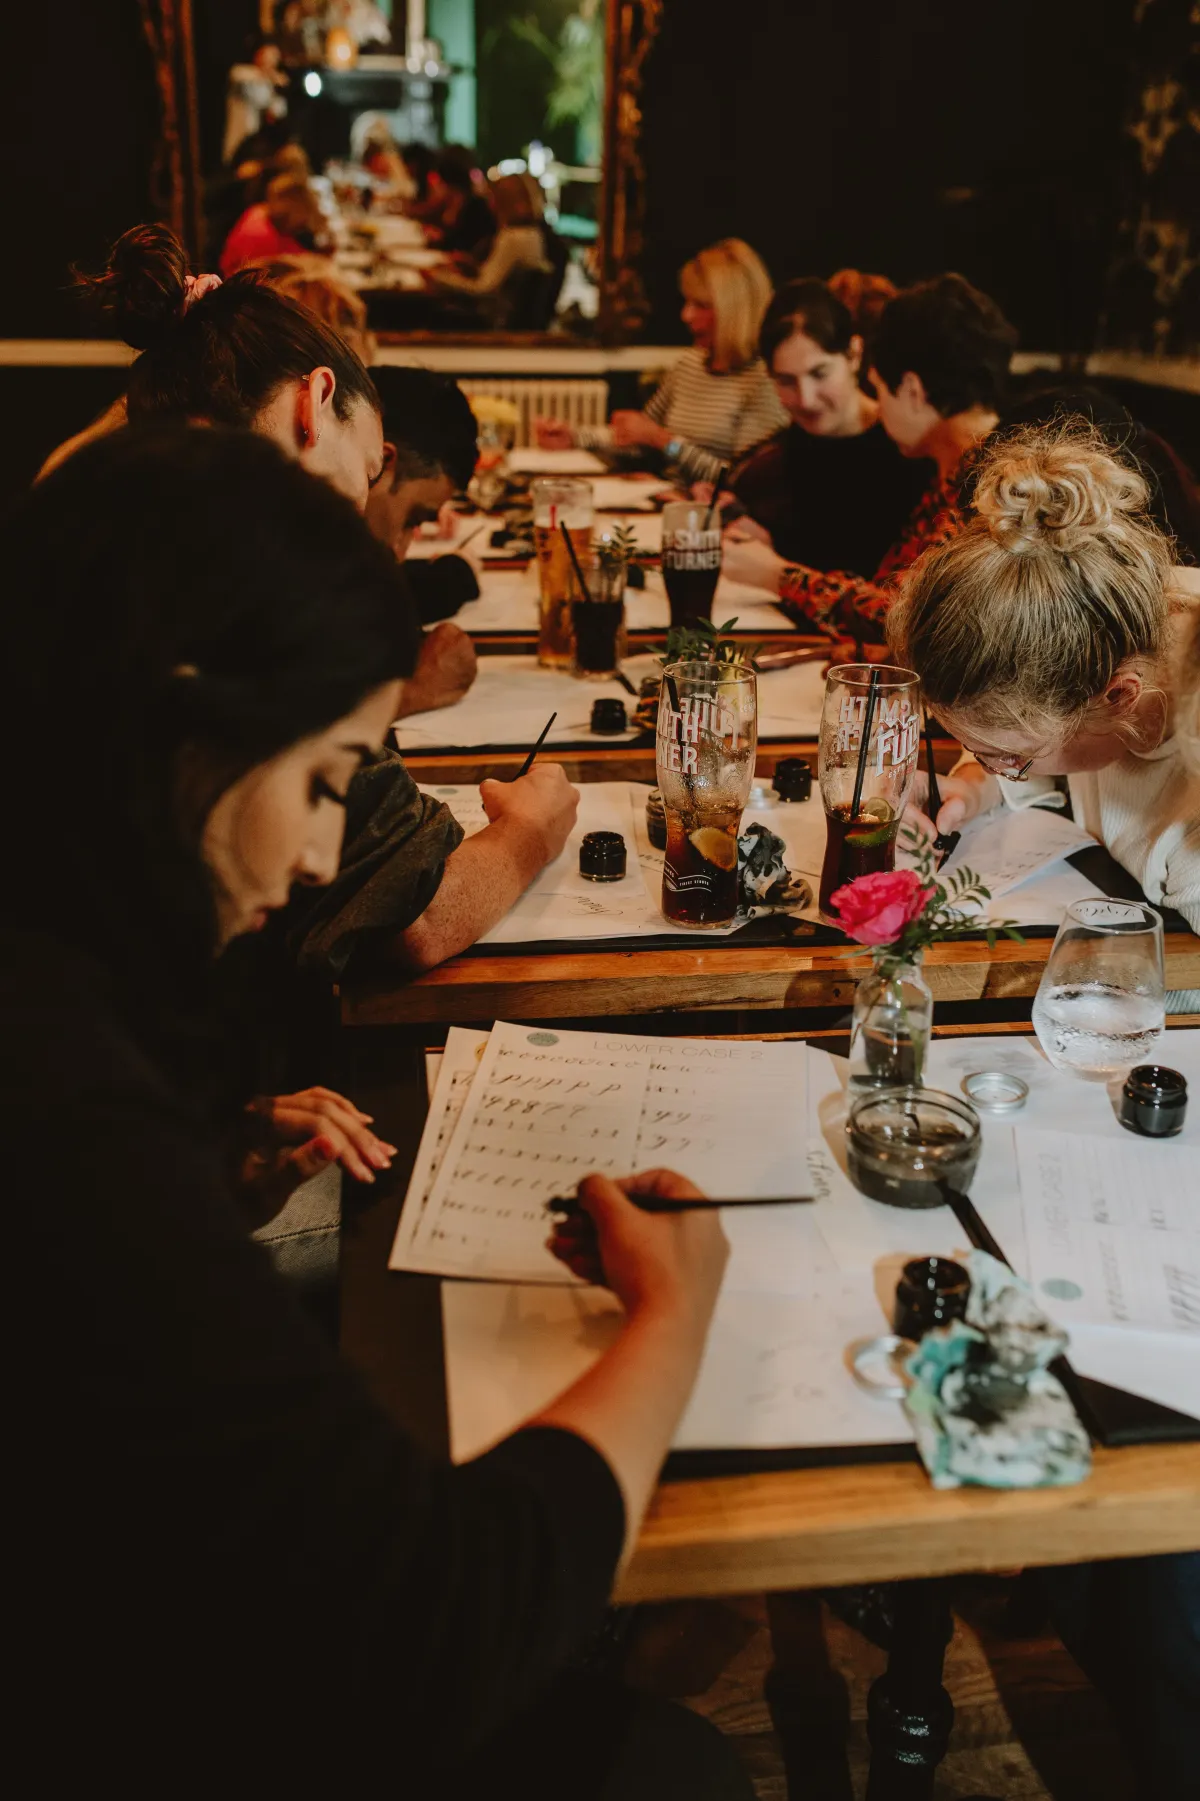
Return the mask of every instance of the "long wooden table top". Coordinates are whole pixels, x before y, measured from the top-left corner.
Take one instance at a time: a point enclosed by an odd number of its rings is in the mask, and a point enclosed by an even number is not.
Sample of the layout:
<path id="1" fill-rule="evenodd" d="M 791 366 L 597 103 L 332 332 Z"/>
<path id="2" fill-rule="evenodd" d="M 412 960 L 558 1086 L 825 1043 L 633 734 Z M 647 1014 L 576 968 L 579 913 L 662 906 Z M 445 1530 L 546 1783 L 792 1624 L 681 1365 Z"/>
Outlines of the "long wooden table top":
<path id="1" fill-rule="evenodd" d="M 631 1602 L 833 1585 L 1200 1549 L 1200 1443 L 1097 1449 L 1092 1474 L 1077 1487 L 1009 1492 L 978 1489 L 935 1491 L 916 1462 L 864 1463 L 663 1482 L 656 1493 L 631 1561 L 617 1585 L 616 1600 Z M 431 1451 L 446 1454 L 447 1434 L 439 1281 L 388 1271 L 387 1260 L 428 1104 L 423 1050 L 398 1033 L 347 1033 L 347 1092 L 376 1117 L 377 1129 L 400 1148 L 393 1167 L 368 1191 L 357 1191 L 343 1221 L 341 1271 L 342 1344 L 386 1409 Z M 934 1028 L 938 1036 L 1014 1029 L 966 1025 Z M 806 1034 L 840 1049 L 834 1034 Z"/>

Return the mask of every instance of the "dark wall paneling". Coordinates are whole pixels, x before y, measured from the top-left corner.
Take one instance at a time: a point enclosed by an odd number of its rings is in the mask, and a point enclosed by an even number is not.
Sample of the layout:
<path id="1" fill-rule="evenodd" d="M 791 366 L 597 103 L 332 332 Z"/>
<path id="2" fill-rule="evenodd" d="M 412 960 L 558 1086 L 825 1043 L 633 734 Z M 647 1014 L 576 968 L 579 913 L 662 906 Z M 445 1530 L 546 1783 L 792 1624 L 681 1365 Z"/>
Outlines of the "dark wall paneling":
<path id="1" fill-rule="evenodd" d="M 648 67 L 645 101 L 652 333 L 677 335 L 675 271 L 698 248 L 724 235 L 741 235 L 763 254 L 777 280 L 849 266 L 878 270 L 901 282 L 956 267 L 1001 300 L 1031 349 L 1089 350 L 1115 226 L 1114 183 L 1132 32 L 1133 0 L 1012 0 L 1004 8 L 963 6 L 960 0 L 804 0 L 731 8 L 725 0 L 667 0 L 663 30 Z"/>
<path id="2" fill-rule="evenodd" d="M 0 285 L 0 337 L 63 337 L 97 334 L 69 292 L 69 266 L 95 266 L 115 236 L 149 214 L 149 172 L 157 128 L 157 101 L 151 59 L 142 35 L 137 0 L 56 0 L 52 8 L 13 5 L 5 11 L 3 67 L 0 71 L 0 155 L 8 176 L 5 186 L 5 273 Z"/>

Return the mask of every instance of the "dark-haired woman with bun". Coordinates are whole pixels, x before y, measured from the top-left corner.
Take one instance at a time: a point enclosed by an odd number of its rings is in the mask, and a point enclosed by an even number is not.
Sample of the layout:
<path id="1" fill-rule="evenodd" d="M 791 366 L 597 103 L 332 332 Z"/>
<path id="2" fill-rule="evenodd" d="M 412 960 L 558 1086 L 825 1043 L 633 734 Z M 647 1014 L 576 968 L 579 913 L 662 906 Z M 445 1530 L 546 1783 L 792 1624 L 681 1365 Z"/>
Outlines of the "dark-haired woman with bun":
<path id="1" fill-rule="evenodd" d="M 910 515 L 929 478 L 925 465 L 904 459 L 878 422 L 879 406 L 859 385 L 865 345 L 849 310 L 822 281 L 807 279 L 790 282 L 776 294 L 765 314 L 759 348 L 791 425 L 735 469 L 730 488 L 747 517 L 731 523 L 725 545 L 739 578 L 775 588 L 789 563 L 872 574 Z M 749 537 L 759 537 L 758 549 L 742 544 Z"/>
<path id="2" fill-rule="evenodd" d="M 321 884 L 337 866 L 348 782 L 383 740 L 415 642 L 396 601 L 397 565 L 347 501 L 251 433 L 214 430 L 122 431 L 85 450 L 35 488 L 0 532 L 10 673 L 0 723 L 9 826 L 24 872 L 0 891 L 0 1115 L 13 1208 L 8 1222 L 10 1339 L 22 1356 L 6 1419 L 10 1529 L 19 1548 L 6 1588 L 6 1620 L 20 1653 L 9 1676 L 9 1753 L 20 1767 L 53 1768 L 52 1787 L 81 1794 L 114 1771 L 124 1794 L 366 1794 L 382 1781 L 402 1795 L 563 1794 L 563 1767 L 538 1767 L 561 1717 L 575 1721 L 571 1797 L 628 1795 L 607 1778 L 648 1716 L 577 1681 L 561 1705 L 552 1686 L 599 1623 L 697 1370 L 727 1251 L 715 1213 L 647 1214 L 629 1192 L 696 1193 L 669 1172 L 583 1183 L 580 1198 L 596 1234 L 562 1233 L 553 1246 L 570 1268 L 605 1280 L 626 1306 L 621 1330 L 590 1372 L 489 1453 L 456 1469 L 400 1432 L 303 1313 L 249 1235 L 208 1098 L 224 1060 L 209 1000 L 214 960 L 233 937 L 259 929 L 296 883 Z M 659 1797 L 749 1797 L 715 1731 L 659 1708 Z"/>
<path id="3" fill-rule="evenodd" d="M 820 569 L 801 562 L 769 570 L 761 566 L 760 546 L 733 546 L 722 567 L 730 578 L 773 585 L 786 612 L 803 627 L 881 641 L 884 619 L 903 573 L 929 545 L 944 541 L 958 529 L 966 514 L 964 491 L 970 455 L 997 424 L 1016 334 L 994 302 L 957 274 L 947 274 L 899 293 L 884 309 L 872 338 L 870 372 L 883 428 L 904 457 L 936 465 L 923 493 L 874 571 L 864 577 L 847 568 Z"/>

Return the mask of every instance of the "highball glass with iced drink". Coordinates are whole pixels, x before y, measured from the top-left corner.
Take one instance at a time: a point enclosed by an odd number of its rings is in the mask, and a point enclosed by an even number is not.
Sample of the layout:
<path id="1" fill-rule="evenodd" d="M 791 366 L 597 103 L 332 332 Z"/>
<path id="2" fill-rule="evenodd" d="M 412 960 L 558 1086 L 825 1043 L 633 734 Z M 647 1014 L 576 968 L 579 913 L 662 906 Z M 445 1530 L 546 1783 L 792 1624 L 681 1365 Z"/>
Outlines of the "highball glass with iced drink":
<path id="1" fill-rule="evenodd" d="M 664 671 L 657 722 L 656 759 L 657 779 L 666 814 L 667 842 L 663 876 L 662 912 L 670 922 L 698 929 L 728 926 L 738 910 L 738 832 L 753 780 L 757 737 L 756 674 L 746 666 L 710 660 L 676 662 Z"/>
<path id="2" fill-rule="evenodd" d="M 901 818 L 917 771 L 920 741 L 919 679 L 914 671 L 891 665 L 848 664 L 831 669 L 827 680 L 820 732 L 818 775 L 827 824 L 827 841 L 819 894 L 820 914 L 835 924 L 840 922 L 830 908 L 830 896 L 843 885 L 863 875 L 893 870 Z M 873 666 L 878 676 L 857 811 L 854 799 Z"/>
<path id="3" fill-rule="evenodd" d="M 571 669 L 573 660 L 572 605 L 580 591 L 561 528 L 565 525 L 580 564 L 586 573 L 593 564 L 594 493 L 590 481 L 573 478 L 544 478 L 532 484 L 535 553 L 539 580 L 539 628 L 537 660 L 544 668 Z"/>

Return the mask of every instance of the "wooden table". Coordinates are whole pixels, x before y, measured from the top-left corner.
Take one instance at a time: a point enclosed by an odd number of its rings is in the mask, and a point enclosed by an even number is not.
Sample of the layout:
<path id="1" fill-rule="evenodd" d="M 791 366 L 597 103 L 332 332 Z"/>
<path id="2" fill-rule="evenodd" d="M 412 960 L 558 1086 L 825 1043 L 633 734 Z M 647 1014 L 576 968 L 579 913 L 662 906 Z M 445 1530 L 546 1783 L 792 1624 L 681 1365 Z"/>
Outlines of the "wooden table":
<path id="1" fill-rule="evenodd" d="M 949 1736 L 953 1712 L 941 1683 L 942 1658 L 950 1627 L 948 1577 L 960 1573 L 1192 1550 L 1200 1546 L 1200 1442 L 1096 1451 L 1091 1477 L 1076 1487 L 1032 1491 L 934 1490 L 916 1462 L 867 1463 L 674 1481 L 660 1485 L 614 1600 L 629 1603 L 889 1581 L 899 1583 L 893 1657 L 871 1694 L 872 1801 L 928 1796 Z M 344 1033 L 346 1092 L 376 1117 L 377 1129 L 400 1149 L 392 1170 L 347 1206 L 342 1232 L 341 1307 L 343 1350 L 361 1370 L 384 1408 L 434 1453 L 448 1453 L 439 1281 L 390 1271 L 385 1267 L 426 1111 L 425 1054 L 407 1033 L 377 1030 Z M 978 1025 L 934 1028 L 938 1035 L 986 1030 Z M 808 1034 L 842 1050 L 845 1041 L 826 1033 Z"/>

